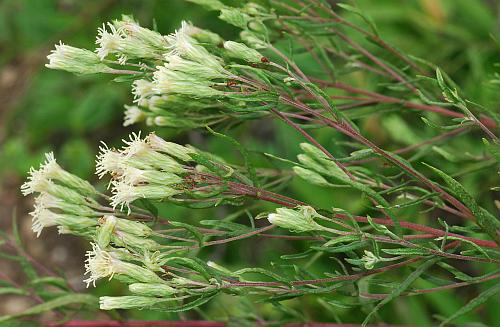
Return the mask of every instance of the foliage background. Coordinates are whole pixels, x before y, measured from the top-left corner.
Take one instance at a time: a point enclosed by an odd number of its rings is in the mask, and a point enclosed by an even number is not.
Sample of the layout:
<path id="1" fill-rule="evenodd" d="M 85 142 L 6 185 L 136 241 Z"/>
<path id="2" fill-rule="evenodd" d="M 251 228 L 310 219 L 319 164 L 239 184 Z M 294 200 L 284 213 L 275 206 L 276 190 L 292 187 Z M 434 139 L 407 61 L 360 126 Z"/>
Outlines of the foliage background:
<path id="1" fill-rule="evenodd" d="M 182 18 L 202 27 L 211 29 L 227 39 L 236 38 L 237 30 L 215 18 L 214 14 L 181 0 L 153 1 L 4 0 L 0 5 L 0 227 L 8 230 L 13 212 L 16 208 L 28 249 L 34 255 L 59 268 L 82 291 L 83 255 L 86 245 L 71 237 L 57 237 L 55 230 L 45 232 L 36 240 L 30 230 L 30 219 L 26 216 L 32 203 L 26 203 L 18 190 L 29 168 L 41 161 L 44 152 L 54 150 L 62 165 L 83 178 L 98 182 L 94 173 L 94 160 L 100 139 L 115 145 L 131 131 L 146 130 L 142 126 L 122 127 L 122 105 L 132 101 L 128 85 L 115 83 L 105 77 L 80 77 L 44 68 L 45 57 L 59 39 L 73 46 L 92 48 L 96 30 L 102 23 L 126 14 L 132 14 L 145 26 L 154 26 L 165 35 L 179 26 Z M 491 38 L 500 35 L 500 2 L 493 0 L 357 0 L 357 5 L 374 20 L 384 38 L 404 51 L 437 64 L 459 84 L 468 98 L 499 111 L 499 91 L 487 83 L 500 68 L 494 64 L 500 61 L 500 45 Z M 401 299 L 381 310 L 387 322 L 424 326 L 431 325 L 430 317 L 434 314 L 448 316 L 466 303 L 478 290 L 467 288 L 458 290 Z M 292 157 L 298 150 L 296 146 L 301 140 L 294 131 L 275 121 L 259 121 L 240 126 L 230 133 L 251 149 Z M 407 145 L 419 140 L 418 132 L 408 132 L 408 126 L 424 126 L 416 115 L 404 124 L 392 125 L 380 115 L 364 120 L 361 126 L 379 144 L 388 148 Z M 241 257 L 254 264 L 268 262 L 279 255 L 272 249 L 261 246 L 257 243 L 245 242 L 218 247 L 205 256 L 229 266 L 241 267 Z M 332 197 L 347 209 L 359 212 L 363 207 L 362 200 L 344 193 L 322 194 L 298 181 L 293 181 L 291 190 L 297 197 L 311 203 L 328 204 Z M 228 151 L 228 144 L 220 139 L 208 138 L 198 130 L 182 134 L 166 130 L 158 134 L 181 143 L 189 143 L 222 155 L 228 160 L 238 160 L 236 152 Z M 223 297 L 189 316 L 197 318 L 222 318 L 226 316 L 244 316 L 253 310 L 250 303 L 237 303 L 234 298 Z M 308 318 L 319 321 L 333 321 L 338 314 L 345 321 L 358 322 L 361 318 L 358 310 L 343 309 L 336 312 L 320 310 L 316 301 L 306 298 L 294 305 Z M 162 209 L 163 216 L 180 220 L 214 219 L 222 215 L 226 209 L 192 211 L 166 204 Z M 500 326 L 500 317 L 494 310 L 500 306 L 499 298 L 490 300 L 482 312 L 462 317 L 457 323 L 480 321 L 491 326 Z M 461 180 L 477 199 L 495 177 L 486 173 Z M 21 310 L 31 304 L 19 298 L 0 296 L 0 315 Z M 176 319 L 176 316 L 142 311 L 131 311 L 126 314 L 135 319 Z M 103 286 L 90 290 L 96 294 L 125 294 L 119 283 L 106 283 L 107 290 Z M 15 268 L 0 260 L 0 269 L 9 275 L 18 276 Z M 455 166 L 436 155 L 437 166 L 447 167 L 453 172 Z M 469 150 L 474 142 L 461 137 L 459 145 Z M 280 251 L 298 251 L 285 244 L 280 244 Z M 260 311 L 272 315 L 273 307 L 261 306 Z M 318 138 L 327 143 L 333 136 L 327 133 Z"/>

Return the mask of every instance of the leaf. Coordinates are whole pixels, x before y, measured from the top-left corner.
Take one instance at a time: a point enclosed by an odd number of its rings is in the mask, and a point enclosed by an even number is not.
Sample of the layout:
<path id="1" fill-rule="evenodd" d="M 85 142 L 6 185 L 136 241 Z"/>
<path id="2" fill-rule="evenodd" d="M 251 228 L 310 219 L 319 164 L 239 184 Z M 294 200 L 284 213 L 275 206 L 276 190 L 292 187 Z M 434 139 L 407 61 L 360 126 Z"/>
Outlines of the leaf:
<path id="1" fill-rule="evenodd" d="M 456 278 L 463 281 L 469 281 L 474 279 L 470 276 L 460 271 L 454 267 L 444 262 L 439 262 L 437 265 L 453 274 L 455 277 Z"/>
<path id="2" fill-rule="evenodd" d="M 369 26 L 373 33 L 377 36 L 379 36 L 379 34 L 376 26 L 372 19 L 368 17 L 359 9 L 350 5 L 343 3 L 338 3 L 337 5 L 345 10 L 353 13 L 361 17 Z"/>
<path id="3" fill-rule="evenodd" d="M 253 183 L 253 186 L 259 186 L 259 184 L 256 173 L 255 167 L 251 161 L 250 158 L 248 150 L 240 143 L 235 139 L 231 137 L 221 133 L 215 131 L 209 127 L 207 125 L 206 129 L 212 134 L 227 140 L 234 145 L 238 149 L 242 156 L 244 160 L 249 176 Z"/>
<path id="4" fill-rule="evenodd" d="M 95 296 L 87 294 L 68 294 L 43 303 L 32 307 L 22 312 L 17 314 L 1 316 L 0 318 L 0 322 L 2 322 L 26 316 L 35 315 L 50 311 L 55 309 L 61 307 L 74 304 L 79 304 L 97 307 L 98 303 L 98 300 Z"/>
<path id="5" fill-rule="evenodd" d="M 394 255 L 414 255 L 421 256 L 428 255 L 429 253 L 426 249 L 414 248 L 399 248 L 397 249 L 381 249 L 381 251 L 387 254 Z"/>
<path id="6" fill-rule="evenodd" d="M 0 289 L 0 295 L 10 294 L 21 295 L 28 295 L 28 292 L 22 289 L 13 287 L 3 287 L 1 288 Z"/>
<path id="7" fill-rule="evenodd" d="M 138 201 L 142 206 L 156 218 L 158 217 L 158 209 L 154 206 L 150 200 L 143 198 L 138 199 Z"/>
<path id="8" fill-rule="evenodd" d="M 487 301 L 491 297 L 495 296 L 500 290 L 500 283 L 496 283 L 496 284 L 490 287 L 486 290 L 481 293 L 476 297 L 470 301 L 468 303 L 442 322 L 439 326 L 444 326 L 462 315 L 466 314 Z"/>
<path id="9" fill-rule="evenodd" d="M 408 288 L 413 282 L 419 278 L 422 273 L 423 273 L 430 267 L 440 260 L 440 258 L 434 258 L 426 261 L 419 265 L 417 269 L 413 272 L 395 289 L 385 298 L 376 305 L 363 321 L 362 326 L 365 327 L 368 323 L 373 315 L 383 306 L 396 298 Z"/>
<path id="10" fill-rule="evenodd" d="M 158 311 L 167 312 L 180 312 L 189 310 L 195 308 L 204 304 L 211 300 L 212 298 L 218 294 L 218 291 L 215 291 L 211 293 L 204 294 L 195 300 L 183 305 L 178 306 L 170 308 L 168 307 L 153 307 L 150 309 L 160 310 Z"/>
<path id="11" fill-rule="evenodd" d="M 30 285 L 48 284 L 54 286 L 55 286 L 64 290 L 68 290 L 70 288 L 68 288 L 66 280 L 62 278 L 58 277 L 53 277 L 47 276 L 49 277 L 42 277 L 34 279 L 30 281 Z"/>
<path id="12" fill-rule="evenodd" d="M 233 274 L 238 275 L 240 275 L 248 273 L 256 273 L 264 275 L 269 277 L 275 280 L 283 283 L 287 285 L 289 285 L 289 281 L 285 278 L 282 277 L 275 273 L 265 269 L 261 268 L 244 268 L 233 272 Z"/>
<path id="13" fill-rule="evenodd" d="M 204 237 L 202 233 L 195 227 L 191 225 L 185 223 L 174 221 L 170 221 L 171 226 L 180 227 L 185 229 L 189 232 L 196 238 L 198 242 L 200 247 L 204 246 L 203 245 L 203 241 Z"/>
<path id="14" fill-rule="evenodd" d="M 479 206 L 475 200 L 459 182 L 439 169 L 425 163 L 422 163 L 431 169 L 439 175 L 446 183 L 450 189 L 453 195 L 454 195 L 471 210 L 472 214 L 477 218 L 476 222 L 489 236 L 499 244 L 500 244 L 500 237 L 497 233 L 497 230 L 500 229 L 500 221 L 487 211 Z"/>

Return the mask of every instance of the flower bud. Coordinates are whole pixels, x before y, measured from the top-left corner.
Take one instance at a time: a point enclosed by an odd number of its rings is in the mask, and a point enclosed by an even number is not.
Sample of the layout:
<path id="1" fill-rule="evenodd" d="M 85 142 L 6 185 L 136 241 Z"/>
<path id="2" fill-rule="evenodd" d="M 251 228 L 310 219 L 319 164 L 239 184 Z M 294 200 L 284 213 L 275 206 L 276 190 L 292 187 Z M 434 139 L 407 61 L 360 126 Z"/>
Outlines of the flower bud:
<path id="1" fill-rule="evenodd" d="M 97 55 L 91 51 L 66 45 L 61 42 L 55 45 L 55 48 L 47 57 L 49 59 L 49 63 L 45 65 L 47 68 L 63 70 L 77 74 L 88 74 L 107 73 L 112 71 L 112 69 L 101 62 L 98 55 Z"/>
<path id="2" fill-rule="evenodd" d="M 222 8 L 220 11 L 219 19 L 225 21 L 230 24 L 240 28 L 242 29 L 246 29 L 251 18 L 250 16 L 244 13 L 238 8 L 235 8 L 230 7 L 226 8 Z"/>
<path id="3" fill-rule="evenodd" d="M 99 299 L 100 310 L 104 310 L 125 309 L 140 308 L 147 308 L 166 301 L 165 299 L 161 299 L 153 297 L 135 296 L 118 296 L 114 297 L 106 296 L 102 296 Z"/>
<path id="4" fill-rule="evenodd" d="M 146 250 L 150 251 L 154 251 L 158 250 L 162 248 L 162 246 L 152 239 L 137 236 L 127 232 L 119 230 L 115 230 L 114 234 L 111 237 L 111 241 L 116 245 L 122 247 L 128 247 L 136 249 L 143 251 Z"/>
<path id="5" fill-rule="evenodd" d="M 100 226 L 97 230 L 96 241 L 97 239 L 97 245 L 101 248 L 105 248 L 109 245 L 117 223 L 117 218 L 113 216 L 105 216 L 99 220 Z"/>
<path id="6" fill-rule="evenodd" d="M 346 181 L 350 179 L 349 177 L 337 164 L 318 148 L 310 144 L 306 143 L 301 143 L 300 145 L 301 149 L 307 154 L 299 154 L 297 157 L 302 164 L 322 174 L 333 177 L 342 181 Z"/>
<path id="7" fill-rule="evenodd" d="M 296 166 L 294 166 L 293 169 L 294 173 L 298 175 L 298 176 L 312 184 L 318 185 L 321 186 L 332 186 L 332 184 L 327 181 L 324 177 L 317 173 L 311 170 Z"/>
<path id="8" fill-rule="evenodd" d="M 200 78 L 208 80 L 220 78 L 228 78 L 232 75 L 226 70 L 217 62 L 211 65 L 199 63 L 197 62 L 185 59 L 177 55 L 173 55 L 165 57 L 169 62 L 164 66 L 170 70 L 177 71 Z"/>
<path id="9" fill-rule="evenodd" d="M 225 41 L 224 44 L 224 48 L 226 49 L 229 56 L 247 61 L 248 62 L 256 63 L 260 63 L 264 57 L 257 51 L 245 45 L 246 44 L 230 41 Z"/>
<path id="10" fill-rule="evenodd" d="M 156 151 L 162 152 L 177 158 L 184 161 L 188 162 L 193 160 L 190 155 L 196 152 L 196 151 L 190 148 L 174 143 L 165 141 L 165 140 L 159 137 L 154 133 L 150 133 L 146 139 L 147 143 Z"/>
<path id="11" fill-rule="evenodd" d="M 176 289 L 164 284 L 160 284 L 156 283 L 157 284 L 149 283 L 150 284 L 142 283 L 134 283 L 129 285 L 129 290 L 133 293 L 144 296 L 161 297 L 167 297 L 178 292 Z"/>
<path id="12" fill-rule="evenodd" d="M 223 92 L 211 87 L 212 83 L 203 78 L 194 75 L 190 75 L 182 72 L 171 70 L 164 66 L 159 66 L 154 74 L 155 92 L 168 95 L 173 94 L 183 95 L 200 98 L 224 95 Z"/>
<path id="13" fill-rule="evenodd" d="M 272 224 L 284 228 L 288 229 L 295 232 L 300 232 L 315 231 L 324 229 L 324 227 L 316 223 L 314 220 L 315 217 L 321 217 L 312 207 L 308 206 L 300 206 L 294 209 L 286 208 L 280 208 L 276 209 L 276 213 L 268 214 L 268 221 Z"/>
<path id="14" fill-rule="evenodd" d="M 254 33 L 248 30 L 243 30 L 245 31 L 240 32 L 240 37 L 246 44 L 252 48 L 257 49 L 263 49 L 268 47 L 268 44 Z"/>

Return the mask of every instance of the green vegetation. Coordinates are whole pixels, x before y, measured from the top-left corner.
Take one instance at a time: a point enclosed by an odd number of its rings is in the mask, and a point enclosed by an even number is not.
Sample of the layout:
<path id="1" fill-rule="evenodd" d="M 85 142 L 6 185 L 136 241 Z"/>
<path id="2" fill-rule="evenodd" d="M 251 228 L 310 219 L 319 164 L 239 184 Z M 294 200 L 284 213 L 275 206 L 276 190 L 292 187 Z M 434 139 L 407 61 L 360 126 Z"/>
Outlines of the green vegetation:
<path id="1" fill-rule="evenodd" d="M 8 211 L 2 225 L 0 257 L 9 269 L 0 272 L 0 296 L 29 300 L 30 308 L 0 315 L 0 325 L 69 320 L 67 326 L 90 326 L 98 311 L 105 319 L 217 321 L 238 326 L 313 322 L 408 325 L 494 325 L 498 323 L 499 233 L 499 145 L 498 135 L 500 92 L 498 22 L 500 7 L 487 1 L 369 1 L 356 1 L 334 5 L 322 0 L 258 1 L 178 0 L 133 3 L 26 1 L 0 3 L 2 62 L 0 94 L 4 100 L 0 172 L 7 184 L 14 184 L 25 195 L 35 195 L 31 229 L 43 242 L 56 239 L 81 245 L 70 250 L 78 257 L 87 250 L 87 258 L 76 261 L 82 273 L 70 276 L 30 253 L 21 225 L 29 219 L 19 193 L 17 210 Z M 22 271 L 23 279 L 13 278 L 12 271 Z"/>

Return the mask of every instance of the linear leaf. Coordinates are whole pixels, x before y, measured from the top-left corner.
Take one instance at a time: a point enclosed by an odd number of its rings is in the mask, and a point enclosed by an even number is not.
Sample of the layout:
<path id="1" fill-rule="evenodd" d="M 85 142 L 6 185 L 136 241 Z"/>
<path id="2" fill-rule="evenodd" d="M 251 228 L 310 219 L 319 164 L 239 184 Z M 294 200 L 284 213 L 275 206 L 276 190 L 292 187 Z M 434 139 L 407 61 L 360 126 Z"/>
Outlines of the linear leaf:
<path id="1" fill-rule="evenodd" d="M 422 264 L 403 281 L 397 288 L 392 291 L 390 295 L 385 298 L 374 307 L 372 311 L 368 314 L 364 321 L 363 320 L 362 326 L 365 327 L 369 321 L 372 316 L 383 306 L 399 296 L 402 293 L 416 280 L 420 277 L 420 275 L 426 271 L 430 267 L 440 260 L 440 258 L 435 258 L 426 261 Z"/>

